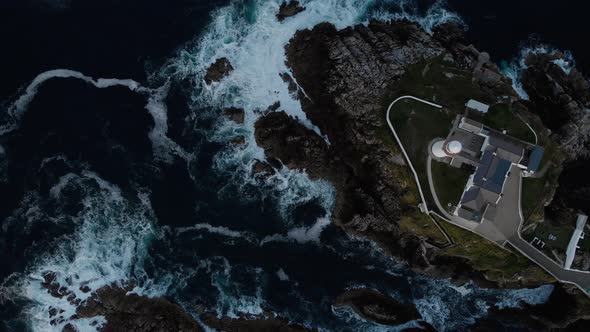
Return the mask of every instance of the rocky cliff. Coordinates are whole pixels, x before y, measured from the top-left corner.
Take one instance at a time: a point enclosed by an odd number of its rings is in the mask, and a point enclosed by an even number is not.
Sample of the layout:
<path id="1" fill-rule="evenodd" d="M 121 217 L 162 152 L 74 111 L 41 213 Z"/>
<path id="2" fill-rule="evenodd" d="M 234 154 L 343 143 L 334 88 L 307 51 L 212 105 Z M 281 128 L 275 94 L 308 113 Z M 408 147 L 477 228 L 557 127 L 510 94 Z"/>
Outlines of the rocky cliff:
<path id="1" fill-rule="evenodd" d="M 440 60 L 451 64 L 458 72 L 466 73 L 470 80 L 449 90 L 466 88 L 489 102 L 513 102 L 519 99 L 510 82 L 490 60 L 490 56 L 465 43 L 462 30 L 452 24 L 437 26 L 431 35 L 414 23 L 402 20 L 390 23 L 372 22 L 338 31 L 331 24 L 320 24 L 312 29 L 297 32 L 286 48 L 288 64 L 298 85 L 293 87 L 308 118 L 329 139 L 330 145 L 322 138 L 282 112 L 272 112 L 259 119 L 256 125 L 256 142 L 264 148 L 268 159 L 291 168 L 305 169 L 311 177 L 328 179 L 337 188 L 337 200 L 334 215 L 334 222 L 349 233 L 373 239 L 389 253 L 406 262 L 412 267 L 438 276 L 482 279 L 480 274 L 463 255 L 449 255 L 428 243 L 425 238 L 400 227 L 400 217 L 418 214 L 416 206 L 407 203 L 416 187 L 394 144 L 388 144 L 389 131 L 384 124 L 386 105 L 394 98 L 409 92 L 399 82 L 415 64 L 423 63 L 422 76 L 430 69 L 430 64 Z M 452 96 L 436 93 L 437 101 L 453 107 L 461 107 L 466 99 L 454 100 Z M 570 93 L 579 94 L 583 83 L 572 83 Z M 528 279 L 517 274 L 510 277 L 521 282 Z M 579 108 L 571 104 L 571 112 L 580 116 Z M 538 282 L 533 278 L 524 284 L 530 285 Z M 432 82 L 422 81 L 429 88 Z M 523 113 L 532 116 L 524 107 Z M 568 321 L 561 317 L 554 320 Z"/>
<path id="2" fill-rule="evenodd" d="M 557 52 L 550 54 L 532 54 L 527 57 L 526 62 L 527 67 L 522 76 L 522 86 L 529 96 L 532 110 L 539 115 L 544 125 L 552 131 L 552 139 L 558 143 L 564 159 L 563 170 L 559 178 L 558 187 L 551 203 L 546 210 L 553 223 L 575 223 L 576 213 L 583 212 L 590 215 L 590 177 L 586 176 L 586 171 L 590 165 L 590 82 L 577 70 L 573 68 L 566 70 L 559 66 L 557 61 L 564 56 Z"/>
<path id="3" fill-rule="evenodd" d="M 454 25 L 439 26 L 432 35 L 414 23 L 403 20 L 390 23 L 371 22 L 367 26 L 359 25 L 339 31 L 329 24 L 321 24 L 310 30 L 299 31 L 286 48 L 288 63 L 300 88 L 297 93 L 307 117 L 329 138 L 330 146 L 322 138 L 284 113 L 270 113 L 260 119 L 256 125 L 256 142 L 264 148 L 268 157 L 281 162 L 290 168 L 305 169 L 312 177 L 330 180 L 338 190 L 334 221 L 348 232 L 368 237 L 376 241 L 390 253 L 410 263 L 413 267 L 423 270 L 431 268 L 436 250 L 415 234 L 401 231 L 398 222 L 401 216 L 419 213 L 416 206 L 402 203 L 415 192 L 415 185 L 408 175 L 399 151 L 384 141 L 383 135 L 390 135 L 384 124 L 385 101 L 392 93 L 391 88 L 405 73 L 408 67 L 422 61 L 443 58 L 472 73 L 474 85 L 489 95 L 514 95 L 509 82 L 489 60 L 490 56 L 462 43 L 462 32 Z M 445 274 L 454 274 L 445 266 Z"/>

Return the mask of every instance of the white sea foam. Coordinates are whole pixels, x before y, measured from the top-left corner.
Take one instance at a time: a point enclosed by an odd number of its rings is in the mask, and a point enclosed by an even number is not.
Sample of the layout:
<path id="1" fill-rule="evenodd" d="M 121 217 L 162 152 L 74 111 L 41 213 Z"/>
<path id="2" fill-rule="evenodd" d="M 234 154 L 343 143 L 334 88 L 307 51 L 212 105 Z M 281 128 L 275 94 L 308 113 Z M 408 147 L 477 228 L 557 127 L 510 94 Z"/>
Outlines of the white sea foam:
<path id="1" fill-rule="evenodd" d="M 310 122 L 302 110 L 300 102 L 289 91 L 288 86 L 279 76 L 284 73 L 292 74 L 286 63 L 285 47 L 297 30 L 308 29 L 322 22 L 333 23 L 338 30 L 373 19 L 389 20 L 403 18 L 415 20 L 429 30 L 436 24 L 460 19 L 456 15 L 447 11 L 439 0 L 424 16 L 416 15 L 415 11 L 390 14 L 374 9 L 375 1 L 353 0 L 314 0 L 300 1 L 306 10 L 279 23 L 275 16 L 283 0 L 254 0 L 250 1 L 235 1 L 213 13 L 211 23 L 195 44 L 183 50 L 163 68 L 160 77 L 191 78 L 195 84 L 193 99 L 199 110 L 206 109 L 217 111 L 227 107 L 237 107 L 245 110 L 245 123 L 237 124 L 230 121 L 222 121 L 211 136 L 212 141 L 227 142 L 239 135 L 245 137 L 245 145 L 238 147 L 232 146 L 217 155 L 214 161 L 215 168 L 222 171 L 231 170 L 237 183 L 246 184 L 251 182 L 250 174 L 254 159 L 265 160 L 264 151 L 256 144 L 254 136 L 254 124 L 264 110 L 276 102 L 280 102 L 280 109 L 323 137 L 319 129 Z M 333 188 L 327 189 L 328 185 L 310 180 L 300 173 L 282 170 L 268 180 L 280 192 L 279 205 L 283 216 L 288 215 L 293 206 L 317 198 L 317 188 L 328 195 L 323 201 L 327 211 L 331 210 Z M 218 59 L 223 57 L 228 58 L 234 69 L 226 78 L 210 85 L 205 84 L 204 77 L 209 66 Z M 405 8 L 409 8 L 410 1 L 403 1 Z"/>
<path id="2" fill-rule="evenodd" d="M 472 289 L 466 287 L 467 285 L 458 286 L 450 285 L 448 286 L 453 289 L 463 296 L 470 294 L 472 291 Z"/>
<path id="3" fill-rule="evenodd" d="M 301 227 L 296 227 L 288 231 L 287 235 L 277 234 L 270 235 L 263 238 L 260 242 L 261 246 L 262 245 L 272 242 L 291 242 L 295 241 L 301 244 L 312 243 L 319 244 L 322 231 L 330 224 L 329 216 L 323 216 L 325 217 L 318 218 L 312 226 L 308 227 L 303 226 Z"/>
<path id="4" fill-rule="evenodd" d="M 539 287 L 530 289 L 528 288 L 513 290 L 503 295 L 494 305 L 501 309 L 506 308 L 520 308 L 523 303 L 526 303 L 532 305 L 536 305 L 544 303 L 548 300 L 550 296 L 553 291 L 554 287 L 553 285 L 544 285 Z"/>
<path id="5" fill-rule="evenodd" d="M 416 2 L 412 0 L 401 0 L 397 2 L 401 10 L 394 12 L 387 10 L 380 10 L 373 14 L 372 18 L 382 21 L 388 21 L 401 20 L 405 19 L 419 23 L 426 31 L 431 32 L 434 27 L 440 24 L 452 22 L 466 27 L 465 23 L 457 13 L 451 11 L 446 8 L 446 1 L 442 0 L 437 0 L 434 4 L 429 7 L 424 15 L 418 13 Z"/>
<path id="6" fill-rule="evenodd" d="M 20 119 L 26 111 L 28 106 L 37 93 L 39 87 L 48 80 L 59 78 L 73 78 L 82 80 L 95 86 L 98 88 L 103 88 L 115 86 L 125 86 L 134 92 L 140 88 L 140 84 L 135 81 L 128 79 L 121 80 L 119 79 L 101 79 L 95 80 L 91 77 L 87 76 L 80 72 L 66 69 L 54 69 L 42 73 L 36 76 L 30 84 L 26 87 L 25 91 L 11 106 L 8 111 L 16 120 Z"/>
<path id="7" fill-rule="evenodd" d="M 244 294 L 240 288 L 240 284 L 232 281 L 232 267 L 227 259 L 222 257 L 223 263 L 223 269 L 220 271 L 216 271 L 211 274 L 211 284 L 216 287 L 219 293 L 216 311 L 218 316 L 227 316 L 233 318 L 238 318 L 240 314 L 261 315 L 264 311 L 262 307 L 264 303 L 262 295 L 262 289 L 259 285 L 261 280 L 257 280 L 257 285 L 255 294 Z M 252 269 L 256 274 L 256 280 L 262 271 L 258 269 Z"/>
<path id="8" fill-rule="evenodd" d="M 289 281 L 289 277 L 281 267 L 276 273 L 278 278 L 282 281 Z"/>
<path id="9" fill-rule="evenodd" d="M 154 285 L 147 279 L 143 270 L 143 262 L 150 239 L 154 237 L 152 222 L 155 218 L 152 210 L 144 205 L 133 204 L 123 198 L 118 188 L 90 172 L 85 172 L 77 176 L 65 176 L 57 186 L 77 185 L 84 190 L 85 196 L 82 201 L 83 209 L 75 218 L 77 230 L 71 235 L 55 239 L 55 250 L 39 258 L 27 270 L 28 277 L 23 281 L 21 293 L 33 303 L 28 312 L 33 330 L 46 331 L 61 330 L 75 312 L 76 307 L 68 302 L 65 297 L 61 299 L 52 297 L 41 285 L 45 271 L 53 271 L 56 275 L 56 281 L 65 286 L 79 299 L 84 300 L 91 294 L 80 290 L 80 286 L 87 286 L 92 290 L 114 283 L 132 279 L 140 281 L 141 287 L 136 287 L 135 291 L 148 295 L 162 295 L 168 285 Z M 50 307 L 64 310 L 63 315 L 67 320 L 54 326 L 50 325 L 48 311 Z M 97 326 L 91 326 L 92 320 L 73 320 L 80 330 L 96 330 Z M 58 198 L 60 189 L 54 187 L 53 192 Z"/>
<path id="10" fill-rule="evenodd" d="M 451 310 L 448 306 L 448 302 L 444 300 L 438 295 L 432 294 L 431 296 L 413 301 L 417 309 L 420 313 L 423 319 L 431 324 L 436 328 L 441 331 L 446 331 L 445 327 L 449 318 L 451 314 Z"/>
<path id="11" fill-rule="evenodd" d="M 320 241 L 320 236 L 323 230 L 330 224 L 330 220 L 328 216 L 318 218 L 316 222 L 310 228 L 300 227 L 296 228 L 289 231 L 288 234 L 289 237 L 294 239 L 300 243 L 312 242 L 319 243 Z"/>
<path id="12" fill-rule="evenodd" d="M 72 179 L 78 178 L 78 175 L 73 173 L 69 173 L 59 178 L 58 184 L 56 184 L 51 188 L 49 192 L 51 197 L 55 199 L 56 199 L 60 198 L 62 190 L 69 184 Z"/>
<path id="13" fill-rule="evenodd" d="M 513 88 L 519 95 L 523 99 L 528 99 L 529 98 L 528 94 L 524 91 L 520 78 L 522 72 L 528 68 L 526 61 L 527 57 L 532 54 L 559 54 L 562 56 L 552 61 L 552 62 L 560 67 L 564 73 L 568 75 L 575 66 L 575 61 L 571 52 L 569 51 L 563 51 L 548 45 L 540 44 L 541 45 L 522 47 L 518 55 L 509 62 L 503 62 L 501 68 L 503 73 L 513 81 Z"/>
<path id="14" fill-rule="evenodd" d="M 159 88 L 152 91 L 147 104 L 146 108 L 152 117 L 154 122 L 154 126 L 150 132 L 149 136 L 153 146 L 154 154 L 165 161 L 170 162 L 172 161 L 172 157 L 171 152 L 181 157 L 187 161 L 193 157 L 185 151 L 175 142 L 167 136 L 168 128 L 168 117 L 167 106 L 165 102 L 170 87 L 168 82 Z"/>
<path id="15" fill-rule="evenodd" d="M 149 134 L 150 139 L 152 143 L 155 155 L 166 161 L 171 161 L 171 152 L 188 161 L 191 156 L 167 136 L 168 127 L 167 120 L 167 109 L 165 101 L 169 88 L 168 82 L 159 88 L 155 89 L 144 87 L 139 83 L 131 79 L 100 78 L 95 79 L 80 72 L 67 69 L 55 69 L 38 74 L 29 85 L 25 88 L 23 93 L 10 105 L 7 111 L 12 119 L 11 123 L 5 124 L 0 127 L 0 135 L 3 135 L 18 128 L 19 122 L 27 110 L 30 103 L 36 95 L 40 86 L 49 80 L 69 78 L 78 79 L 90 84 L 100 89 L 118 86 L 126 87 L 132 91 L 148 95 L 149 97 L 146 107 L 154 122 L 154 126 Z"/>
<path id="16" fill-rule="evenodd" d="M 219 234 L 224 236 L 238 238 L 247 238 L 251 236 L 251 235 L 244 232 L 236 231 L 230 229 L 226 227 L 220 226 L 213 226 L 209 224 L 204 223 L 200 223 L 189 227 L 185 227 L 177 228 L 175 230 L 177 234 L 181 234 L 188 231 L 199 230 L 205 230 L 211 233 Z"/>

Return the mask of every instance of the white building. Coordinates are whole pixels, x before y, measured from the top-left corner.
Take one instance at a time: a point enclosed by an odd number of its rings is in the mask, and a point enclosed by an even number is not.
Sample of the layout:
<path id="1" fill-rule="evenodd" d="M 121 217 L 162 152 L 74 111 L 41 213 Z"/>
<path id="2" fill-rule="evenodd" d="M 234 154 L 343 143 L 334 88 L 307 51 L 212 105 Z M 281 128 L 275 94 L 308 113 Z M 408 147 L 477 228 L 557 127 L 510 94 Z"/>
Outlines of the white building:
<path id="1" fill-rule="evenodd" d="M 472 99 L 471 99 L 466 103 L 466 107 L 472 110 L 477 111 L 483 113 L 487 113 L 489 109 L 490 106 L 488 105 Z"/>

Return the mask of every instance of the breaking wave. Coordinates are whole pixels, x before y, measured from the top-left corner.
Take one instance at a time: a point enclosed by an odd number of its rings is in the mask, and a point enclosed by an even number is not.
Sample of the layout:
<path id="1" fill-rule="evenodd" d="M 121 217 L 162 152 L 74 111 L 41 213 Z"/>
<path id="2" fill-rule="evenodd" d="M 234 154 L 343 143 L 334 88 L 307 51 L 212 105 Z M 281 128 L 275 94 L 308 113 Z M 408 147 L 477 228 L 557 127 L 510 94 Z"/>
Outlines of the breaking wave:
<path id="1" fill-rule="evenodd" d="M 156 234 L 154 224 L 155 217 L 146 196 L 140 193 L 134 202 L 125 199 L 118 188 L 90 172 L 83 172 L 79 175 L 71 173 L 62 177 L 50 191 L 53 198 L 61 199 L 70 188 L 83 190 L 82 209 L 74 218 L 75 230 L 73 234 L 60 236 L 54 240 L 51 250 L 37 257 L 17 284 L 20 290 L 20 295 L 30 301 L 31 305 L 27 310 L 33 331 L 61 330 L 65 324 L 70 323 L 85 331 L 94 330 L 101 326 L 104 318 L 76 319 L 76 304 L 71 302 L 70 295 L 61 298 L 53 296 L 43 285 L 47 273 L 54 273 L 56 282 L 63 286 L 80 301 L 86 300 L 94 290 L 115 283 L 119 284 L 123 281 L 136 280 L 137 284 L 133 291 L 142 294 L 152 296 L 164 295 L 168 285 L 156 285 L 146 276 L 143 266 L 149 244 Z M 60 312 L 61 318 L 56 325 L 51 325 L 50 308 L 54 308 Z"/>
<path id="2" fill-rule="evenodd" d="M 502 61 L 500 67 L 503 73 L 512 80 L 512 85 L 514 89 L 522 99 L 527 99 L 528 101 L 529 96 L 523 88 L 520 77 L 523 72 L 528 68 L 526 61 L 529 55 L 540 54 L 545 54 L 556 55 L 556 59 L 553 60 L 553 63 L 560 67 L 567 76 L 575 66 L 575 60 L 571 52 L 567 50 L 563 51 L 549 45 L 541 44 L 534 46 L 525 46 L 521 48 L 518 55 L 509 61 Z"/>
<path id="3" fill-rule="evenodd" d="M 285 47 L 298 30 L 309 29 L 322 22 L 333 23 L 338 30 L 357 24 L 366 24 L 369 19 L 381 20 L 406 19 L 416 21 L 429 31 L 437 24 L 451 21 L 462 22 L 457 15 L 445 9 L 443 1 L 438 1 L 423 14 L 419 14 L 412 1 L 316 0 L 299 1 L 306 10 L 281 22 L 275 18 L 282 0 L 255 0 L 251 1 L 233 1 L 229 6 L 219 9 L 212 14 L 212 21 L 206 30 L 194 44 L 184 48 L 157 73 L 151 78 L 157 81 L 171 77 L 190 80 L 194 83 L 193 104 L 198 116 L 218 119 L 218 124 L 209 136 L 213 142 L 227 143 L 239 136 L 244 137 L 245 143 L 239 146 L 230 146 L 216 155 L 213 166 L 220 172 L 229 173 L 238 187 L 261 182 L 251 177 L 254 160 L 265 160 L 264 151 L 255 143 L 254 124 L 261 115 L 270 110 L 270 105 L 281 105 L 275 110 L 285 112 L 327 140 L 317 127 L 308 120 L 296 95 L 289 91 L 288 83 L 281 78 L 287 75 L 297 84 L 286 62 Z M 287 170 L 283 167 L 273 176 L 265 181 L 278 196 L 280 214 L 287 220 L 289 210 L 298 204 L 319 199 L 328 213 L 333 207 L 334 190 L 329 184 L 310 180 L 304 173 Z M 207 70 L 218 58 L 227 58 L 235 69 L 221 81 L 207 85 L 204 79 Z M 229 120 L 220 119 L 221 109 L 235 107 L 245 110 L 245 120 L 243 124 L 237 124 Z M 392 14 L 391 7 L 397 8 Z"/>
<path id="4" fill-rule="evenodd" d="M 166 136 L 168 130 L 167 113 L 167 109 L 165 101 L 169 88 L 168 82 L 156 89 L 144 87 L 139 83 L 133 80 L 129 79 L 101 78 L 95 79 L 80 72 L 67 69 L 54 69 L 38 74 L 32 81 L 7 109 L 4 116 L 8 116 L 7 121 L 0 126 L 0 136 L 13 131 L 18 128 L 20 121 L 27 110 L 28 106 L 35 97 L 40 87 L 46 82 L 53 79 L 61 79 L 68 78 L 79 79 L 100 89 L 118 86 L 126 87 L 130 90 L 139 93 L 147 95 L 149 98 L 146 107 L 154 122 L 154 126 L 150 132 L 149 137 L 152 143 L 154 155 L 165 161 L 171 162 L 171 152 L 188 161 L 192 156 L 186 152 L 172 140 Z"/>

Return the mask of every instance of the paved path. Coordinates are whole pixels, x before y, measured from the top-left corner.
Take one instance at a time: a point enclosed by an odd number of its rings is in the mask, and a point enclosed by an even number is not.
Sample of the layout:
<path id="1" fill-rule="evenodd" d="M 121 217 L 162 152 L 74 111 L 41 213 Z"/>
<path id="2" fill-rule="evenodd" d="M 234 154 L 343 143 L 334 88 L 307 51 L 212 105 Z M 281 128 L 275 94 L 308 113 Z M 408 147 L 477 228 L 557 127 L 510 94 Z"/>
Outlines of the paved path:
<path id="1" fill-rule="evenodd" d="M 497 212 L 493 222 L 485 219 L 480 223 L 472 222 L 449 214 L 440 203 L 435 190 L 431 172 L 431 156 L 429 155 L 427 162 L 427 171 L 429 186 L 435 203 L 448 222 L 475 233 L 493 242 L 498 245 L 503 246 L 508 243 L 525 256 L 540 266 L 561 282 L 573 284 L 582 290 L 586 295 L 590 296 L 590 272 L 565 269 L 529 243 L 521 238 L 520 233 L 523 220 L 521 209 L 521 198 L 522 180 L 521 171 L 516 166 L 512 167 L 504 187 L 504 195 L 497 207 Z M 393 101 L 389 106 L 386 113 L 386 120 L 413 174 L 425 209 L 429 215 L 433 213 L 440 217 L 437 213 L 428 209 L 418 176 L 407 153 L 390 120 L 390 112 L 394 104 L 400 100 L 409 99 L 415 100 L 437 108 L 442 108 L 442 106 L 411 96 L 402 96 Z M 450 243 L 453 243 L 448 235 L 435 220 L 431 217 L 436 226 L 441 230 Z"/>
<path id="2" fill-rule="evenodd" d="M 497 227 L 490 221 L 484 220 L 480 223 L 468 220 L 449 214 L 439 201 L 435 188 L 431 170 L 432 160 L 432 156 L 429 154 L 427 161 L 427 174 L 430 190 L 434 201 L 440 211 L 445 217 L 445 221 L 471 232 L 475 233 L 498 245 L 504 249 L 503 246 L 506 241 L 506 237 L 502 233 L 498 231 Z"/>
<path id="3" fill-rule="evenodd" d="M 390 112 L 392 108 L 395 104 L 401 100 L 408 99 L 414 100 L 440 109 L 442 108 L 442 106 L 416 97 L 410 96 L 401 96 L 393 101 L 389 106 L 386 113 L 386 120 L 390 129 L 394 136 L 413 174 L 418 187 L 419 193 L 421 197 L 423 206 L 426 211 L 428 211 L 427 203 L 422 190 L 419 178 L 405 149 L 394 128 L 390 120 Z"/>
<path id="4" fill-rule="evenodd" d="M 448 244 L 454 244 L 451 238 L 435 219 L 430 216 L 430 211 L 427 205 L 427 203 L 422 190 L 420 181 L 411 161 L 408 155 L 391 122 L 390 117 L 390 112 L 392 108 L 395 104 L 401 100 L 409 99 L 417 101 L 431 106 L 437 108 L 441 109 L 442 106 L 416 97 L 410 96 L 401 96 L 390 103 L 386 113 L 386 119 L 387 123 L 399 146 L 412 172 L 416 182 L 422 202 L 424 210 L 429 215 L 431 220 L 448 241 Z"/>
<path id="5" fill-rule="evenodd" d="M 536 263 L 561 282 L 573 284 L 577 286 L 590 296 L 590 272 L 572 270 L 566 269 L 548 257 L 542 252 L 521 237 L 520 232 L 523 220 L 520 203 L 522 184 L 522 179 L 520 170 L 514 165 L 505 184 L 504 198 L 499 202 L 498 209 L 499 213 L 496 217 L 496 223 L 500 231 L 508 237 L 508 242 L 521 253 Z"/>

